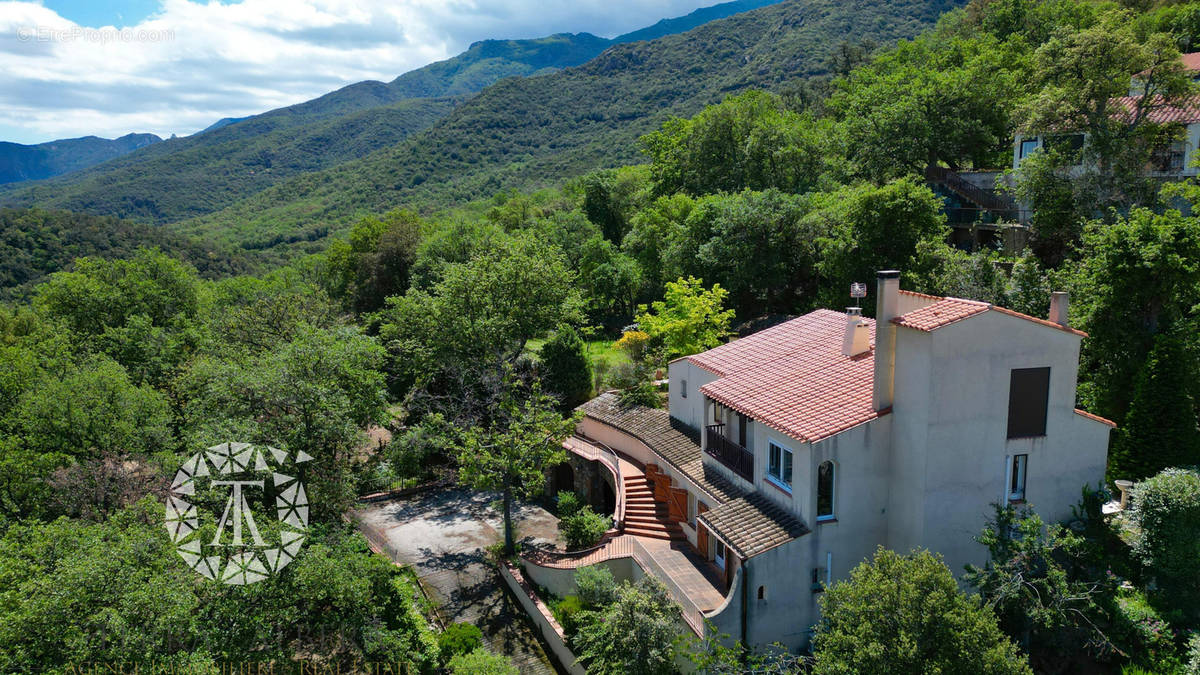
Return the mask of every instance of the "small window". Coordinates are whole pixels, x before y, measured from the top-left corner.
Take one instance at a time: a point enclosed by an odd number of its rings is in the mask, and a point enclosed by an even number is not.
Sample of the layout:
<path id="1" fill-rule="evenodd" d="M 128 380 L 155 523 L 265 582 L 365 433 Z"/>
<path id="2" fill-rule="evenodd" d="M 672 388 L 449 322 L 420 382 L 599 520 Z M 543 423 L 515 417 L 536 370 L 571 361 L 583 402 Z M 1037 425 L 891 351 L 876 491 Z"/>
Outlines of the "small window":
<path id="1" fill-rule="evenodd" d="M 825 591 L 825 585 L 823 582 L 823 572 L 821 568 L 813 568 L 811 575 L 811 590 L 815 593 Z"/>
<path id="2" fill-rule="evenodd" d="M 817 521 L 832 520 L 834 516 L 834 488 L 835 468 L 833 462 L 826 460 L 819 465 L 817 479 Z"/>
<path id="3" fill-rule="evenodd" d="M 1038 149 L 1039 143 L 1037 138 L 1022 140 L 1020 145 L 1019 154 L 1019 159 L 1024 159 Z"/>
<path id="4" fill-rule="evenodd" d="M 774 482 L 790 491 L 792 483 L 793 465 L 793 456 L 791 450 L 770 441 L 769 446 L 767 475 Z"/>
<path id="5" fill-rule="evenodd" d="M 759 586 L 757 592 L 757 596 L 758 600 L 765 600 L 765 586 Z"/>
<path id="6" fill-rule="evenodd" d="M 1024 501 L 1025 495 L 1026 476 L 1028 455 L 1023 454 L 1013 456 L 1012 463 L 1010 469 L 1010 480 L 1008 500 L 1012 502 Z"/>
<path id="7" fill-rule="evenodd" d="M 681 379 L 681 397 L 686 399 L 688 395 L 687 390 L 687 379 Z"/>
<path id="8" fill-rule="evenodd" d="M 739 413 L 737 414 L 738 424 L 738 443 L 744 448 L 748 447 L 747 438 L 748 435 L 749 419 L 746 415 Z"/>
<path id="9" fill-rule="evenodd" d="M 1014 438 L 1045 436 L 1046 430 L 1050 368 L 1037 368 L 1017 369 L 1011 370 L 1008 424 L 1007 437 Z"/>

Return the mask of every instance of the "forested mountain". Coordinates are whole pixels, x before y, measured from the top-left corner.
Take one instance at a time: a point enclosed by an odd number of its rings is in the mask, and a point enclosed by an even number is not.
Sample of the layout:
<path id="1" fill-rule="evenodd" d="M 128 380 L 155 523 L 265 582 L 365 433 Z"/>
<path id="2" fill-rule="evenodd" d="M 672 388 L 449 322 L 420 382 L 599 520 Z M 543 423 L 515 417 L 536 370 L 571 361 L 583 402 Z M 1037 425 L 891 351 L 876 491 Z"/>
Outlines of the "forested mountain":
<path id="1" fill-rule="evenodd" d="M 93 136 L 70 139 L 62 139 L 34 145 L 0 142 L 0 184 L 48 178 L 94 165 L 161 141 L 161 137 L 146 133 L 131 133 L 116 139 L 106 139 Z"/>
<path id="2" fill-rule="evenodd" d="M 947 10 L 962 3 L 952 0 L 898 0 L 882 4 L 865 0 L 792 0 L 711 22 L 686 33 L 650 41 L 617 45 L 582 66 L 546 75 L 498 81 L 422 134 L 363 158 L 322 171 L 296 177 L 213 214 L 178 225 L 184 231 L 214 236 L 252 249 L 297 241 L 311 241 L 330 227 L 346 223 L 365 213 L 380 212 L 400 205 L 439 205 L 487 196 L 503 189 L 532 187 L 554 183 L 591 169 L 638 161 L 637 138 L 673 115 L 691 115 L 731 93 L 754 87 L 777 88 L 828 72 L 828 60 L 836 45 L 868 38 L 881 44 L 918 34 Z"/>
<path id="3" fill-rule="evenodd" d="M 32 186 L 9 186 L 9 195 L 0 197 L 0 203 L 15 206 L 45 206 L 163 223 L 178 221 L 215 211 L 296 175 L 329 167 L 392 145 L 439 120 L 464 98 L 504 78 L 545 73 L 586 62 L 614 44 L 687 30 L 711 20 L 749 10 L 779 0 L 736 0 L 706 8 L 611 40 L 584 33 L 520 40 L 488 40 L 474 43 L 464 54 L 405 73 L 389 83 L 370 81 L 356 83 L 309 101 L 245 118 L 225 118 L 193 136 L 171 139 L 156 147 L 60 180 Z M 118 155 L 112 154 L 79 163 L 70 169 L 86 168 Z M 12 179 L 21 180 L 52 177 L 64 170 Z"/>
<path id="4" fill-rule="evenodd" d="M 206 276 L 224 276 L 248 272 L 251 268 L 245 255 L 236 251 L 230 253 L 196 243 L 157 227 L 103 216 L 37 209 L 0 209 L 0 300 L 21 296 L 46 275 L 67 267 L 78 257 L 89 256 L 107 259 L 128 258 L 140 247 L 157 247 L 170 256 L 190 263 Z"/>

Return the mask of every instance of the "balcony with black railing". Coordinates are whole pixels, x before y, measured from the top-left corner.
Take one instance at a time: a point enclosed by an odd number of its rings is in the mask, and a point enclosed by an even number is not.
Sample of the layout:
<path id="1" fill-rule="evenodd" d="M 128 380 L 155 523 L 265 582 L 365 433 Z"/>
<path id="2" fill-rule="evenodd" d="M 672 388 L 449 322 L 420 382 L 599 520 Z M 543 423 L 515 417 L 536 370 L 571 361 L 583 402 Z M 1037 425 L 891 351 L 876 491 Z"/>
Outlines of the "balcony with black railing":
<path id="1" fill-rule="evenodd" d="M 725 424 L 713 424 L 705 427 L 706 437 L 705 452 L 733 471 L 737 475 L 750 482 L 754 481 L 754 461 L 753 454 L 743 446 L 725 436 Z"/>

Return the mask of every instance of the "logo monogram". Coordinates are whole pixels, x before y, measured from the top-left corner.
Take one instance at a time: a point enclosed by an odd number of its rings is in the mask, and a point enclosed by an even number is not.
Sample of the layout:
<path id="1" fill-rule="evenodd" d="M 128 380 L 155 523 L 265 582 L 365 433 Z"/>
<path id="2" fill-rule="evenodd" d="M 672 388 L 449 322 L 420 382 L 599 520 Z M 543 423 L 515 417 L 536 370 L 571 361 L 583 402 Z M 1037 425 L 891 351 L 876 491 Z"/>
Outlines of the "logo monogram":
<path id="1" fill-rule="evenodd" d="M 214 446 L 192 456 L 177 472 L 166 505 L 165 525 L 179 555 L 193 569 L 205 577 L 233 585 L 254 583 L 281 569 L 293 560 L 304 543 L 308 524 L 308 500 L 303 484 L 295 475 L 295 467 L 287 473 L 280 472 L 289 458 L 288 453 L 273 447 L 256 448 L 250 444 L 230 442 Z M 228 495 L 213 536 L 206 546 L 199 535 L 202 520 L 199 509 L 188 500 L 197 500 L 197 487 L 212 489 L 228 488 Z M 260 494 L 264 500 L 268 489 L 275 494 L 275 509 L 278 522 L 277 534 L 267 538 L 277 539 L 277 543 L 267 543 L 255 519 L 248 493 Z M 296 466 L 310 461 L 312 457 L 300 450 L 289 463 Z"/>

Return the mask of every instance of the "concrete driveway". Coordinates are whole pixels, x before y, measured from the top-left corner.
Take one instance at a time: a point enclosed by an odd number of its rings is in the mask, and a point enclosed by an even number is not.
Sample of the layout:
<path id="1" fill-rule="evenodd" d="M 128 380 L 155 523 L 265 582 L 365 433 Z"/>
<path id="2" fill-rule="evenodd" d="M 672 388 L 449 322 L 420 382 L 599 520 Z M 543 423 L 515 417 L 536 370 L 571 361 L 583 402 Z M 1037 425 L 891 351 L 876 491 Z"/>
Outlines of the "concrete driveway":
<path id="1" fill-rule="evenodd" d="M 386 553 L 399 562 L 412 565 L 433 596 L 446 622 L 466 622 L 480 626 L 489 650 L 507 655 L 522 673 L 556 673 L 523 610 L 507 593 L 495 570 L 486 560 L 485 548 L 502 540 L 503 532 L 499 509 L 489 506 L 498 496 L 456 488 L 448 488 L 394 501 L 365 505 L 358 510 L 359 527 L 373 531 L 375 541 L 385 542 Z M 517 539 L 531 542 L 557 542 L 557 519 L 539 506 L 522 505 L 514 510 Z"/>

